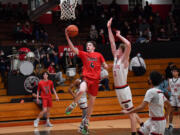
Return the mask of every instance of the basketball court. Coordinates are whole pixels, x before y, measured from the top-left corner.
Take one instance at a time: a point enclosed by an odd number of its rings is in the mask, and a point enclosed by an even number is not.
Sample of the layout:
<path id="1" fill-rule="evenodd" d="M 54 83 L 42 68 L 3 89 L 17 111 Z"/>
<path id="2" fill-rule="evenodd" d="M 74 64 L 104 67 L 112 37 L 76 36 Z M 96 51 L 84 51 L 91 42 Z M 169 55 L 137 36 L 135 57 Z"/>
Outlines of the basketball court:
<path id="1" fill-rule="evenodd" d="M 70 123 L 54 124 L 54 127 L 48 128 L 50 127 L 45 127 L 44 125 L 40 125 L 39 128 L 34 128 L 33 125 L 23 126 L 6 127 L 0 128 L 0 134 L 5 135 L 77 135 L 81 134 L 77 132 L 78 128 L 80 123 L 78 122 L 74 123 Z M 127 119 L 122 119 L 120 120 L 115 120 L 97 121 L 92 121 L 90 124 L 90 134 L 93 135 L 130 135 L 130 127 L 129 120 Z M 172 131 L 171 132 L 166 129 L 166 134 L 164 135 L 180 135 L 180 125 L 179 120 L 180 122 L 180 117 L 178 116 L 177 115 L 174 119 L 175 129 Z M 143 118 L 143 122 L 144 121 L 148 118 Z"/>

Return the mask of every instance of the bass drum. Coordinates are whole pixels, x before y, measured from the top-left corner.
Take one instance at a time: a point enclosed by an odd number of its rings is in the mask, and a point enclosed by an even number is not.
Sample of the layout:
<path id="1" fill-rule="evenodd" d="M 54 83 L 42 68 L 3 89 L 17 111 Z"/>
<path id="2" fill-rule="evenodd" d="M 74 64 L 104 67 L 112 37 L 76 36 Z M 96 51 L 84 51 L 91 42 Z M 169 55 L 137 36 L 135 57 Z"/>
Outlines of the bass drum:
<path id="1" fill-rule="evenodd" d="M 20 65 L 20 73 L 26 76 L 29 75 L 31 75 L 33 73 L 34 67 L 32 63 L 28 61 L 23 61 Z"/>

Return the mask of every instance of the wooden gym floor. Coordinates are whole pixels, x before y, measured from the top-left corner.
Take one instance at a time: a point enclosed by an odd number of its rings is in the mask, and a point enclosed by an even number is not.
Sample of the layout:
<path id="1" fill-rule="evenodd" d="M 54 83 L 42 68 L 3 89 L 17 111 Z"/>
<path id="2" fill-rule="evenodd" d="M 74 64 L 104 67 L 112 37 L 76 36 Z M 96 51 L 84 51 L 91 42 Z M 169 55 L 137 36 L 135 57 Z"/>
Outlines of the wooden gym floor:
<path id="1" fill-rule="evenodd" d="M 78 128 L 80 123 L 78 122 L 75 123 L 68 123 L 54 124 L 54 127 L 48 128 L 50 127 L 46 127 L 43 125 L 39 125 L 39 127 L 38 128 L 34 128 L 33 125 L 28 126 L 24 126 L 6 127 L 0 127 L 0 134 L 3 135 L 80 135 L 77 131 Z M 122 119 L 120 120 L 115 120 L 97 121 L 92 121 L 89 128 L 90 130 L 90 135 L 130 135 L 130 127 L 129 120 L 127 119 Z M 180 135 L 180 116 L 175 116 L 174 120 L 173 124 L 174 122 L 175 129 L 172 131 L 171 132 L 166 129 L 166 134 L 164 135 Z M 144 118 L 142 120 L 144 121 L 148 118 Z"/>

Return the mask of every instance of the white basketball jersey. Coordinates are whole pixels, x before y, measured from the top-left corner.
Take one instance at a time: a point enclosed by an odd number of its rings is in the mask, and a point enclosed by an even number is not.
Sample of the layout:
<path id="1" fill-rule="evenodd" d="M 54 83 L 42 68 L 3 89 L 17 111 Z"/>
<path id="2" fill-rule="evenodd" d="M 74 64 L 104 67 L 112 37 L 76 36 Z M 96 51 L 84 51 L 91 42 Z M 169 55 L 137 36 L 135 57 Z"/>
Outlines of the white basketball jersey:
<path id="1" fill-rule="evenodd" d="M 180 95 L 180 78 L 171 78 L 173 79 L 169 79 L 169 85 L 173 96 L 174 95 Z"/>
<path id="2" fill-rule="evenodd" d="M 145 101 L 149 103 L 149 116 L 152 117 L 163 117 L 164 115 L 164 103 L 167 99 L 166 98 L 160 89 L 156 88 L 152 88 L 148 90 L 145 95 L 144 101 Z"/>
<path id="3" fill-rule="evenodd" d="M 84 92 L 80 99 L 79 98 L 78 104 L 87 103 L 87 99 L 86 92 Z M 77 89 L 76 88 L 75 93 L 78 93 L 79 91 L 79 89 Z"/>
<path id="4" fill-rule="evenodd" d="M 128 68 L 129 67 L 125 68 L 124 69 L 124 64 L 120 61 L 123 61 L 121 59 L 117 59 L 115 56 L 114 60 L 113 69 L 114 83 L 115 87 L 126 85 L 127 83 Z"/>

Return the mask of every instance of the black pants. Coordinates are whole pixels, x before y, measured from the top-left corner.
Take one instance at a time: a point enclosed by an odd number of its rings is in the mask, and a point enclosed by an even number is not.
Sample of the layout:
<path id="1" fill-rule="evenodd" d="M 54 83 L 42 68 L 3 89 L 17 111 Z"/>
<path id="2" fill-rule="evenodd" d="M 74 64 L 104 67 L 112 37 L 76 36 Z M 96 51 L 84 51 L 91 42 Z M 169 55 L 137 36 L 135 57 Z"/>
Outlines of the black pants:
<path id="1" fill-rule="evenodd" d="M 144 75 L 146 71 L 144 67 L 132 67 L 132 71 L 133 71 L 135 76 L 139 76 Z"/>

